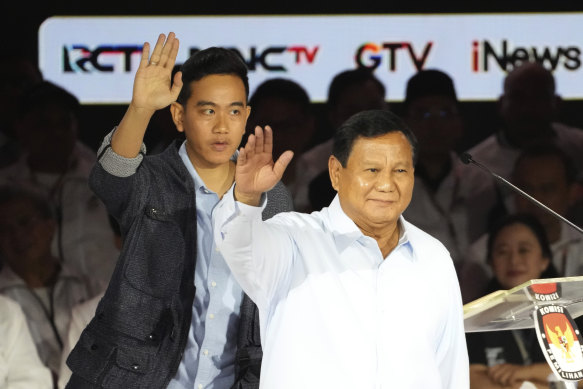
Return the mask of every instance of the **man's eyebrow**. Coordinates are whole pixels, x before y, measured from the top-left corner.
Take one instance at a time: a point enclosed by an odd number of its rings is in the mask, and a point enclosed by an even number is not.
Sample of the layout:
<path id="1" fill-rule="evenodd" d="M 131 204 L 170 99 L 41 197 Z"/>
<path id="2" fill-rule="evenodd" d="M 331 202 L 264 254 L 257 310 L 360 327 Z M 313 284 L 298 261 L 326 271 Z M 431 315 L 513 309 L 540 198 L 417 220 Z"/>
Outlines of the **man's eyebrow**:
<path id="1" fill-rule="evenodd" d="M 217 104 L 211 101 L 209 101 L 201 100 L 196 103 L 197 106 L 210 106 L 215 107 L 218 105 Z M 237 101 L 230 103 L 229 106 L 234 106 L 243 107 L 246 105 L 242 102 L 240 101 Z"/>
<path id="2" fill-rule="evenodd" d="M 198 101 L 196 105 L 199 106 L 216 106 L 216 104 L 215 103 L 210 101 L 209 101 L 202 100 Z"/>

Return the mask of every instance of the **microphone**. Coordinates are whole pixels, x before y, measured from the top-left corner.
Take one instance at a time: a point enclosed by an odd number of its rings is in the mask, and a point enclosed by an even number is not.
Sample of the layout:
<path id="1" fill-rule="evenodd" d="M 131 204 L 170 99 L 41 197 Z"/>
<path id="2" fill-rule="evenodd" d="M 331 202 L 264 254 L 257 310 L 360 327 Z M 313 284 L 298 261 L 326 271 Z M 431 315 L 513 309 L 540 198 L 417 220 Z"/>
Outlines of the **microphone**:
<path id="1" fill-rule="evenodd" d="M 474 160 L 470 154 L 466 152 L 467 153 L 463 153 L 459 156 L 461 161 L 465 164 L 473 164 L 478 167 L 485 171 L 491 175 L 499 181 L 535 204 L 540 207 L 547 212 L 553 215 L 577 230 L 578 231 L 583 234 L 583 229 L 570 221 L 561 215 L 551 209 L 536 199 L 528 194 L 505 179 L 499 175 L 493 172 L 485 166 Z"/>

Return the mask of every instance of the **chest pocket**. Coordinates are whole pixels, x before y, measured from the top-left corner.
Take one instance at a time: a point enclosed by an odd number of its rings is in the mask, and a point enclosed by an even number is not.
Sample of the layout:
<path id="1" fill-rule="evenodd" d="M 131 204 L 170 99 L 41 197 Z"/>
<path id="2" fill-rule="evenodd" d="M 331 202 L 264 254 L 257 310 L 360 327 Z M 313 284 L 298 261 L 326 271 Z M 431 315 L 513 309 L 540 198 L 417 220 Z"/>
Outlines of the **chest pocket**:
<path id="1" fill-rule="evenodd" d="M 124 273 L 127 280 L 133 287 L 152 296 L 162 298 L 172 295 L 179 287 L 185 260 L 185 242 L 183 232 L 178 222 L 179 218 L 175 215 L 169 214 L 157 208 L 147 207 L 144 214 L 135 230 L 135 237 L 129 245 L 129 259 Z"/>

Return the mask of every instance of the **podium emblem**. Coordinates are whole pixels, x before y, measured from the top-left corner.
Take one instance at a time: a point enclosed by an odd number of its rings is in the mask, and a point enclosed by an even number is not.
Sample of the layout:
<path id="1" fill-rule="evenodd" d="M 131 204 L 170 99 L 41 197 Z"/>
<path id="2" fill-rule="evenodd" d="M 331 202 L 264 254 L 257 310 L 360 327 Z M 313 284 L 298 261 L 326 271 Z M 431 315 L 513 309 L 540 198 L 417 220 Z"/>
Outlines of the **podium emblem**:
<path id="1" fill-rule="evenodd" d="M 546 359 L 554 373 L 564 381 L 578 381 L 583 379 L 583 339 L 576 324 L 565 307 L 561 305 L 548 305 L 536 307 L 534 312 L 536 333 Z"/>

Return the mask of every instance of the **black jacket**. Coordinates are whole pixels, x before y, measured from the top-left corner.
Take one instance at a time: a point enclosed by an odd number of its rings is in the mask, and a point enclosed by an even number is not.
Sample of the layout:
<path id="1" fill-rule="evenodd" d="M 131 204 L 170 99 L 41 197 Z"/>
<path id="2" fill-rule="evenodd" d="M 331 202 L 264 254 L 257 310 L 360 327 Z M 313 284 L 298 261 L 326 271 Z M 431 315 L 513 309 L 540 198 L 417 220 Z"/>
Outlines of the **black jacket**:
<path id="1" fill-rule="evenodd" d="M 187 341 L 195 292 L 194 273 L 196 262 L 196 221 L 195 192 L 192 179 L 178 153 L 181 141 L 172 144 L 162 153 L 145 157 L 134 172 L 118 163 L 112 152 L 108 152 L 110 135 L 90 176 L 90 186 L 105 204 L 108 210 L 119 222 L 124 240 L 122 251 L 108 287 L 96 311 L 95 315 L 66 361 L 73 373 L 67 388 L 165 388 L 176 373 Z M 258 388 L 261 355 L 256 307 L 246 295 L 242 304 L 236 363 L 236 388 Z M 292 204 L 288 190 L 279 182 L 268 195 L 268 203 L 263 215 L 268 218 L 279 212 L 291 210 Z"/>

